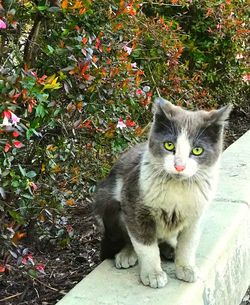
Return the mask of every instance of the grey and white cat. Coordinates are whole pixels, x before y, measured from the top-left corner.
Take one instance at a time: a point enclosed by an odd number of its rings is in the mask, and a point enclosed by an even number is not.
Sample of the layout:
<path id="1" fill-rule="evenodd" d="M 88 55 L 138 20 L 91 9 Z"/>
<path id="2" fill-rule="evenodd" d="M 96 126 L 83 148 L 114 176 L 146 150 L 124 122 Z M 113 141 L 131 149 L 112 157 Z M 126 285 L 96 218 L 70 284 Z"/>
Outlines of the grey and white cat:
<path id="1" fill-rule="evenodd" d="M 224 125 L 229 116 L 231 109 L 231 104 L 218 110 L 206 111 L 189 111 L 174 105 L 161 98 L 157 98 L 154 107 L 154 119 L 148 141 L 138 145 L 123 154 L 113 167 L 108 177 L 99 184 L 96 195 L 95 206 L 96 213 L 104 231 L 102 243 L 102 259 L 115 256 L 115 264 L 117 268 L 129 268 L 139 262 L 141 280 L 143 284 L 154 288 L 163 287 L 167 282 L 167 274 L 162 270 L 159 247 L 167 243 L 175 249 L 175 265 L 177 278 L 188 282 L 194 282 L 197 277 L 195 262 L 195 255 L 200 236 L 199 226 L 202 214 L 214 196 L 218 174 L 218 164 L 222 150 L 223 134 Z"/>

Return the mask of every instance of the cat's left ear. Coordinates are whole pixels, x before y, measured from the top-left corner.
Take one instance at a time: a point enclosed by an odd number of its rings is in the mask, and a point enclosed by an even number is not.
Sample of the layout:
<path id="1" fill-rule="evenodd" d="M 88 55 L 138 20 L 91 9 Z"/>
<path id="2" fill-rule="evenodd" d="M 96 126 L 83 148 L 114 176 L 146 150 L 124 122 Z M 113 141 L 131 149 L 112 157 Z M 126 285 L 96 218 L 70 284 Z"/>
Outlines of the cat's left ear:
<path id="1" fill-rule="evenodd" d="M 208 119 L 213 125 L 213 123 L 219 125 L 224 125 L 228 119 L 233 108 L 232 104 L 229 104 L 217 110 L 212 110 L 212 111 L 208 113 Z"/>
<path id="2" fill-rule="evenodd" d="M 168 118 L 170 119 L 175 116 L 176 112 L 177 112 L 179 107 L 178 107 L 174 105 L 170 102 L 169 101 L 164 99 L 161 97 L 156 97 L 154 103 L 153 108 L 152 110 L 154 114 L 163 114 Z"/>

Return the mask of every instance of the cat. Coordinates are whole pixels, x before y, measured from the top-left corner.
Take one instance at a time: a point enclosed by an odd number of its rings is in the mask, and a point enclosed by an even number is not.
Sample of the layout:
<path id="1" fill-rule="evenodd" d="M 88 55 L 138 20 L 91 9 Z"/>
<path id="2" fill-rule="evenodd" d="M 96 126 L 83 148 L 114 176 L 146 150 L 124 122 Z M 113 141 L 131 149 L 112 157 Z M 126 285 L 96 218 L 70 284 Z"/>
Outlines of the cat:
<path id="1" fill-rule="evenodd" d="M 108 177 L 98 185 L 95 200 L 95 212 L 104 232 L 101 246 L 102 250 L 102 259 L 115 257 L 115 264 L 117 268 L 129 268 L 139 262 L 140 278 L 143 284 L 156 289 L 165 286 L 167 282 L 167 274 L 162 270 L 159 246 L 169 243 L 175 250 L 175 262 L 176 278 L 188 282 L 194 282 L 197 278 L 197 269 L 195 263 L 195 255 L 200 236 L 200 225 L 201 217 L 205 209 L 214 197 L 218 176 L 218 165 L 222 151 L 224 126 L 229 117 L 232 107 L 228 105 L 216 110 L 208 112 L 203 110 L 190 111 L 175 105 L 162 98 L 156 98 L 154 105 L 154 118 L 147 142 L 137 145 L 124 153 L 112 168 Z"/>

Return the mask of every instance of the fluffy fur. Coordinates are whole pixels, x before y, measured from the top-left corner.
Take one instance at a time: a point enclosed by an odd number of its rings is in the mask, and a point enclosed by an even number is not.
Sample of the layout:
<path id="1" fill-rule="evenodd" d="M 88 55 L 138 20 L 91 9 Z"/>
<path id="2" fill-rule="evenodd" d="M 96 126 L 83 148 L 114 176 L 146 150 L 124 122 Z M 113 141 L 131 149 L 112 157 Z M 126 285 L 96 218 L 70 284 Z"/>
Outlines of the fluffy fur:
<path id="1" fill-rule="evenodd" d="M 195 254 L 200 234 L 199 225 L 202 214 L 213 198 L 217 182 L 218 172 L 218 164 L 222 149 L 222 140 L 224 124 L 230 114 L 231 106 L 227 106 L 210 112 L 202 111 L 189 111 L 173 105 L 168 101 L 158 98 L 155 103 L 154 114 L 154 120 L 147 142 L 136 146 L 121 156 L 106 179 L 99 184 L 96 196 L 95 207 L 99 222 L 103 228 L 102 255 L 103 259 L 115 256 L 115 263 L 117 268 L 127 268 L 133 266 L 138 260 L 140 265 L 140 277 L 143 284 L 154 288 L 163 287 L 167 282 L 167 276 L 161 267 L 160 249 L 165 249 L 165 255 L 170 256 L 166 243 L 175 249 L 176 278 L 189 282 L 195 281 L 197 276 L 195 264 Z M 191 150 L 196 147 L 201 147 L 204 152 L 198 156 L 194 155 Z M 166 149 L 165 144 L 171 142 L 174 146 L 173 150 Z"/>

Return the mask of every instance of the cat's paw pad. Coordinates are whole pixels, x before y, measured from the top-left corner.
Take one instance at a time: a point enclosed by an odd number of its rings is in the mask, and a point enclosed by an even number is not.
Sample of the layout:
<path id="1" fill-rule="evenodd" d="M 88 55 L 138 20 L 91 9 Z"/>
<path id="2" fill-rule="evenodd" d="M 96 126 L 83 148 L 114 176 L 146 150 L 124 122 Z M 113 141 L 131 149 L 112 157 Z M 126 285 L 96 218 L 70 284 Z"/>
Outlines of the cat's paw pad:
<path id="1" fill-rule="evenodd" d="M 155 271 L 151 272 L 142 272 L 140 276 L 142 282 L 145 286 L 149 286 L 153 288 L 160 288 L 164 287 L 167 283 L 167 274 L 163 271 Z"/>
<path id="2" fill-rule="evenodd" d="M 117 255 L 116 253 L 115 260 L 115 264 L 116 268 L 120 269 L 122 268 L 126 269 L 133 266 L 137 263 L 137 256 L 134 250 L 132 249 L 122 249 Z"/>
<path id="3" fill-rule="evenodd" d="M 196 281 L 198 276 L 197 269 L 196 267 L 188 266 L 176 266 L 176 277 L 181 280 L 192 283 Z"/>

